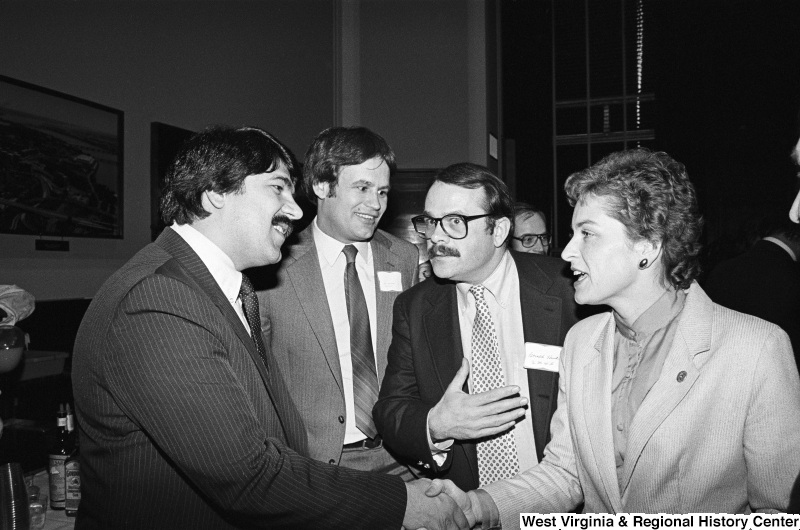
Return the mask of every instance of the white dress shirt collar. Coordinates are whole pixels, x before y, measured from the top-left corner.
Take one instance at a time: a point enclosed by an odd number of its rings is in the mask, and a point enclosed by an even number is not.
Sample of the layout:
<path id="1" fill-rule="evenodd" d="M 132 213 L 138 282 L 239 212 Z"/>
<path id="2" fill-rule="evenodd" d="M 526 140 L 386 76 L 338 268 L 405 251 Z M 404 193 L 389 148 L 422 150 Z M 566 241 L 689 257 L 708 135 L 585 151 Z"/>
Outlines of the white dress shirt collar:
<path id="1" fill-rule="evenodd" d="M 312 232 L 319 257 L 329 266 L 332 266 L 342 252 L 345 244 L 326 234 L 319 226 L 317 220 L 316 216 L 312 223 Z M 362 258 L 365 264 L 371 264 L 371 250 L 369 242 L 357 242 L 353 243 L 358 251 L 356 259 Z"/>
<path id="2" fill-rule="evenodd" d="M 499 306 L 505 311 L 513 296 L 520 296 L 512 291 L 509 279 L 515 270 L 512 266 L 514 261 L 507 249 L 503 256 L 495 269 L 482 284 L 488 293 L 492 295 Z M 462 304 L 462 308 L 468 306 L 467 297 L 469 297 L 469 290 L 473 284 L 462 282 L 456 285 Z"/>
<path id="3" fill-rule="evenodd" d="M 235 305 L 238 297 L 242 281 L 242 273 L 236 270 L 232 259 L 214 243 L 204 235 L 188 224 L 180 225 L 174 222 L 171 227 L 195 252 L 208 269 L 210 273 L 230 303 Z"/>

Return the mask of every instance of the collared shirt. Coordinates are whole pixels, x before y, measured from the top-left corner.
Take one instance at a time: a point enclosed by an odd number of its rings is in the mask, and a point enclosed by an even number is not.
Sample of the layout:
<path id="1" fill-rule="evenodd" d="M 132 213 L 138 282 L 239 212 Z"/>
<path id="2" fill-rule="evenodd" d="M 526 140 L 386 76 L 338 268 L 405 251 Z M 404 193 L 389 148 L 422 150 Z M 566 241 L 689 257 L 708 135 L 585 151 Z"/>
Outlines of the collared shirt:
<path id="1" fill-rule="evenodd" d="M 612 377 L 612 393 L 611 397 L 615 456 L 618 478 L 621 484 L 630 426 L 639 407 L 650 390 L 659 378 L 667 355 L 671 347 L 678 325 L 678 317 L 684 306 L 686 294 L 683 290 L 669 289 L 657 300 L 630 326 L 625 325 L 618 315 L 614 313 L 616 327 L 615 336 L 615 353 Z"/>
<path id="2" fill-rule="evenodd" d="M 367 437 L 355 426 L 355 409 L 354 405 L 352 364 L 350 348 L 350 328 L 347 310 L 344 275 L 346 266 L 346 257 L 343 253 L 344 244 L 324 233 L 319 227 L 316 217 L 313 222 L 312 232 L 331 316 L 339 357 L 345 401 L 346 415 L 344 445 L 362 440 Z M 355 262 L 357 272 L 364 294 L 369 315 L 373 352 L 376 351 L 377 332 L 375 279 L 372 250 L 369 242 L 357 242 L 353 244 L 358 251 Z"/>
<path id="3" fill-rule="evenodd" d="M 530 400 L 527 371 L 524 367 L 525 355 L 525 345 L 521 306 L 519 277 L 517 267 L 510 253 L 506 251 L 498 266 L 482 284 L 485 288 L 485 297 L 497 334 L 501 362 L 507 385 L 517 385 L 520 389 L 520 396 Z M 457 292 L 457 300 L 462 346 L 466 358 L 471 361 L 472 355 L 472 332 L 476 311 L 475 297 L 468 292 L 472 284 L 460 283 L 456 286 Z M 538 463 L 531 416 L 528 409 L 523 419 L 513 428 L 521 471 L 532 467 Z M 437 463 L 443 463 L 446 457 L 441 451 L 452 446 L 452 440 L 431 445 Z M 468 389 L 473 392 L 471 375 L 468 379 Z"/>
<path id="4" fill-rule="evenodd" d="M 188 224 L 180 225 L 174 222 L 170 227 L 190 246 L 207 268 L 236 312 L 248 332 L 252 334 L 244 314 L 239 296 L 242 280 L 242 273 L 236 270 L 232 259 L 214 243 L 204 235 Z"/>

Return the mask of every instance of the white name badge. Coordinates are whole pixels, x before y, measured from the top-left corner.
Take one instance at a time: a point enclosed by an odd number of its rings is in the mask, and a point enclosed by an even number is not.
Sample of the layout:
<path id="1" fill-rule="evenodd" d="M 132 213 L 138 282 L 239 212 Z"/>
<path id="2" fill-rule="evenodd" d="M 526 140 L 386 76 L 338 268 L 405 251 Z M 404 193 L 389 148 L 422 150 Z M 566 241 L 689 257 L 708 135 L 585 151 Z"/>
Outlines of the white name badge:
<path id="1" fill-rule="evenodd" d="M 525 343 L 526 355 L 524 365 L 525 369 L 534 369 L 548 371 L 557 373 L 559 369 L 559 361 L 562 347 L 558 346 L 535 343 Z"/>
<path id="2" fill-rule="evenodd" d="M 397 271 L 378 271 L 379 287 L 381 291 L 391 291 L 402 292 L 402 280 L 401 273 Z"/>

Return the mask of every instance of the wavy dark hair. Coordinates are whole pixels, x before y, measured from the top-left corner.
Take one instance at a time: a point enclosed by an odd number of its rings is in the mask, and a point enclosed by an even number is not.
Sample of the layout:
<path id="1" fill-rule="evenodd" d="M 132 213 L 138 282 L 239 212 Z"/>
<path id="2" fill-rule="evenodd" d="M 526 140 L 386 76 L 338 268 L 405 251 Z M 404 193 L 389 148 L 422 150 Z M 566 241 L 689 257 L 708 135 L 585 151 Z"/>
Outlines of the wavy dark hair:
<path id="1" fill-rule="evenodd" d="M 699 212 L 695 188 L 689 179 L 684 166 L 663 152 L 652 152 L 646 149 L 634 149 L 610 154 L 599 162 L 584 170 L 572 174 L 565 183 L 565 189 L 571 207 L 589 197 L 601 197 L 607 200 L 606 213 L 623 224 L 631 241 L 661 242 L 662 250 L 661 257 L 666 281 L 677 288 L 686 289 L 700 273 L 699 254 L 701 247 L 699 241 L 703 225 L 703 219 Z"/>
<path id="2" fill-rule="evenodd" d="M 515 216 L 514 203 L 505 183 L 490 171 L 487 167 L 472 163 L 456 163 L 441 170 L 436 174 L 431 184 L 439 182 L 469 189 L 483 189 L 485 196 L 484 203 L 480 205 L 491 216 L 486 219 L 488 233 L 492 233 L 497 220 L 504 218 L 508 218 L 510 222 L 510 228 L 506 243 L 514 231 Z"/>
<path id="3" fill-rule="evenodd" d="M 162 219 L 168 225 L 172 223 L 185 224 L 207 217 L 209 213 L 202 207 L 202 195 L 205 191 L 212 190 L 219 193 L 235 193 L 240 191 L 247 176 L 271 172 L 283 164 L 294 180 L 294 162 L 290 151 L 268 132 L 256 127 L 242 127 L 212 126 L 188 139 L 179 151 L 166 176 L 160 203 Z"/>
<path id="4" fill-rule="evenodd" d="M 392 174 L 395 169 L 395 154 L 383 137 L 364 127 L 352 126 L 354 127 L 331 127 L 318 134 L 306 152 L 303 169 L 303 184 L 304 190 L 309 200 L 316 204 L 317 197 L 313 189 L 313 185 L 320 182 L 329 182 L 329 196 L 334 196 L 340 170 L 346 166 L 357 165 L 376 157 L 382 158 L 389 168 Z"/>

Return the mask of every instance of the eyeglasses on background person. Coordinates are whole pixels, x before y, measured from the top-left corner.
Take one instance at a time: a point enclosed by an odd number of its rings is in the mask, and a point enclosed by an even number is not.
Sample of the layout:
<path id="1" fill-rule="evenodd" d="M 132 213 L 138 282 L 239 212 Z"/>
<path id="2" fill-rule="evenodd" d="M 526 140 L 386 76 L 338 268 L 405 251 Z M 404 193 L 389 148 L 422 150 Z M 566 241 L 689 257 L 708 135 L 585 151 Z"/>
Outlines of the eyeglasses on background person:
<path id="1" fill-rule="evenodd" d="M 551 239 L 546 220 L 548 216 L 541 210 L 526 202 L 518 202 L 514 204 L 515 212 L 515 223 L 510 246 L 512 250 L 523 252 L 549 255 L 550 251 Z"/>
<path id="2" fill-rule="evenodd" d="M 542 246 L 547 247 L 550 243 L 550 239 L 551 235 L 548 233 L 543 233 L 541 234 L 526 234 L 519 237 L 512 236 L 511 238 L 515 240 L 520 241 L 523 247 L 527 248 L 531 248 L 538 243 Z"/>
<path id="3" fill-rule="evenodd" d="M 425 239 L 430 239 L 435 231 L 437 225 L 441 225 L 442 229 L 447 236 L 453 239 L 462 239 L 466 237 L 468 233 L 468 223 L 474 220 L 487 217 L 493 214 L 490 213 L 468 216 L 457 214 L 449 214 L 439 218 L 435 218 L 425 215 L 420 215 L 416 216 L 411 219 L 414 229 L 418 233 Z"/>

